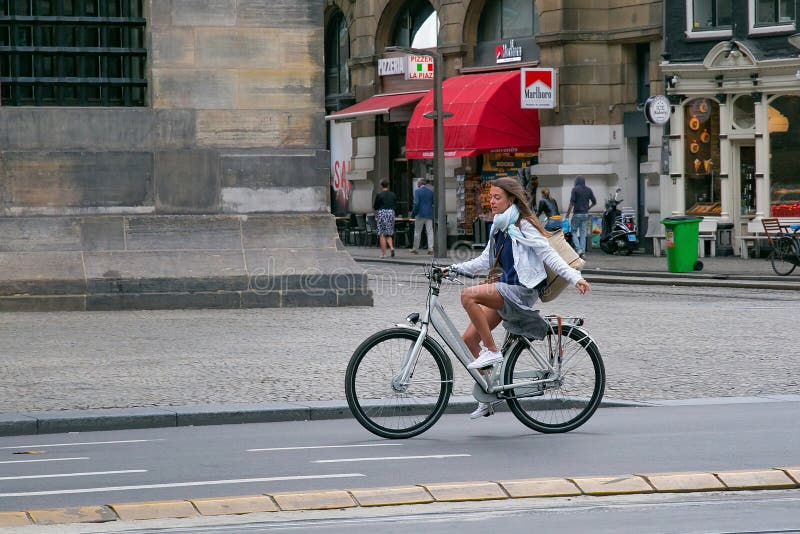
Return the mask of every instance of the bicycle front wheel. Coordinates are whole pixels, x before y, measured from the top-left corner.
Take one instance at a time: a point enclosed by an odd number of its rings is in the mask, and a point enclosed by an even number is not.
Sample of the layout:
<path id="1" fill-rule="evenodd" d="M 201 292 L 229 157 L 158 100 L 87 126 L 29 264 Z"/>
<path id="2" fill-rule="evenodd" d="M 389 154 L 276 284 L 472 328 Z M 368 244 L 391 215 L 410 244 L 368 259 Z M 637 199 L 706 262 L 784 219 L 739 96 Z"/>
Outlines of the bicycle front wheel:
<path id="1" fill-rule="evenodd" d="M 786 276 L 790 274 L 794 271 L 798 257 L 798 245 L 794 238 L 787 236 L 781 236 L 774 240 L 774 247 L 770 254 L 770 258 L 773 270 L 779 275 Z"/>
<path id="2" fill-rule="evenodd" d="M 603 395 L 605 383 L 604 366 L 596 343 L 582 330 L 572 326 L 563 326 L 561 340 L 562 351 L 558 347 L 558 334 L 550 332 L 543 341 L 529 340 L 530 346 L 520 339 L 512 348 L 506 363 L 504 381 L 506 385 L 531 381 L 553 379 L 553 381 L 537 385 L 527 385 L 505 391 L 507 395 L 513 397 L 507 400 L 510 410 L 526 426 L 543 433 L 558 433 L 571 431 L 585 423 L 593 414 L 599 405 Z M 561 357 L 560 376 L 554 376 L 540 362 L 547 361 L 555 368 L 560 353 Z"/>
<path id="3" fill-rule="evenodd" d="M 432 339 L 426 337 L 407 383 L 400 383 L 399 374 L 404 363 L 419 335 L 418 331 L 405 328 L 395 328 L 379 332 L 367 339 L 356 349 L 347 367 L 345 385 L 346 398 L 351 411 L 360 424 L 376 435 L 391 439 L 410 438 L 428 430 L 444 413 L 452 389 L 452 366 L 442 348 Z"/>

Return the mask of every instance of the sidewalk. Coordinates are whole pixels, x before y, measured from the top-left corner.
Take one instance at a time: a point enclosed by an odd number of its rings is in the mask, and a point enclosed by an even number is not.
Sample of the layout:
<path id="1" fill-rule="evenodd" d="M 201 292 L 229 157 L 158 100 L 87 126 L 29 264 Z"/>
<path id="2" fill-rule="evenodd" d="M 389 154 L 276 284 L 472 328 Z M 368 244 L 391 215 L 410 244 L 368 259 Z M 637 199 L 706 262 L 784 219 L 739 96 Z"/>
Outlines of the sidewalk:
<path id="1" fill-rule="evenodd" d="M 768 258 L 745 259 L 735 256 L 698 258 L 704 265 L 702 271 L 687 273 L 669 273 L 666 256 L 656 257 L 651 254 L 637 253 L 627 256 L 605 254 L 598 249 L 593 249 L 586 254 L 586 265 L 583 272 L 589 282 L 619 283 L 655 285 L 694 285 L 728 287 L 743 287 L 761 289 L 800 290 L 800 269 L 788 276 L 777 276 L 773 270 Z M 357 262 L 383 262 L 401 264 L 428 265 L 433 257 L 424 253 L 413 255 L 406 249 L 396 249 L 396 257 L 379 260 L 380 252 L 378 247 L 346 246 L 347 250 Z M 479 255 L 482 249 L 459 248 L 448 250 L 448 258 L 438 262 L 445 263 L 465 261 Z"/>

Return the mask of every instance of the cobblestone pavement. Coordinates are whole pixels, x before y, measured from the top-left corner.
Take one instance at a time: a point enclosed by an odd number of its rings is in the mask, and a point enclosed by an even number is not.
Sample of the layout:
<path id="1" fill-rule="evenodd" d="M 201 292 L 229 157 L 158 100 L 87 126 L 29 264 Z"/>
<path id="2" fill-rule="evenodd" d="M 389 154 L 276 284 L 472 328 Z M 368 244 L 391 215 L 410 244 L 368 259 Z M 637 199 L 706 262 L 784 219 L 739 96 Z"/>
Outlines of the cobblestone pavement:
<path id="1" fill-rule="evenodd" d="M 0 313 L 0 333 L 3 349 L 0 359 L 0 413 L 47 410 L 343 399 L 343 373 L 353 349 L 371 333 L 401 321 L 411 311 L 422 311 L 426 287 L 416 266 L 361 264 L 369 270 L 375 297 L 375 307 L 65 313 Z M 608 372 L 607 398 L 640 400 L 798 393 L 800 357 L 793 334 L 800 297 L 797 292 L 597 284 L 592 294 L 582 297 L 572 290 L 542 309 L 547 312 L 583 316 L 603 355 Z M 443 301 L 457 327 L 466 327 L 466 316 L 459 304 L 459 288 L 451 285 L 442 291 Z M 469 394 L 472 382 L 458 365 L 455 394 Z"/>

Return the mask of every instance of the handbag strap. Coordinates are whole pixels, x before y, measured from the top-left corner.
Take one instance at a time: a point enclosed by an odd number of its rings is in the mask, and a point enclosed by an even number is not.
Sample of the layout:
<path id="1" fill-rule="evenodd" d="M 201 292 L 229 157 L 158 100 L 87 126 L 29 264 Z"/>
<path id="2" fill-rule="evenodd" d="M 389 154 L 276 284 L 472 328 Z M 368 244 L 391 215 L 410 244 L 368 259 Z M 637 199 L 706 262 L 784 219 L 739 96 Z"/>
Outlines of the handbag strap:
<path id="1" fill-rule="evenodd" d="M 489 272 L 488 276 L 491 277 L 495 271 L 499 263 L 500 255 L 507 239 L 508 239 L 508 235 L 506 237 L 498 249 L 495 260 Z"/>

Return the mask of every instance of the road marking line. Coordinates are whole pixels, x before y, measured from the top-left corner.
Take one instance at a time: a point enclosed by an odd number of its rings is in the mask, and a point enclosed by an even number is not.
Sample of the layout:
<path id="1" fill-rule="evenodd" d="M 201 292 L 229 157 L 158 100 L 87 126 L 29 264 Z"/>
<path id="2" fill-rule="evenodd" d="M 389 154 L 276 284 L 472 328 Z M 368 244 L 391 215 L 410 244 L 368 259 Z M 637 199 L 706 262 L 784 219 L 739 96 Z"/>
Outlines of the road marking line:
<path id="1" fill-rule="evenodd" d="M 1 493 L 0 497 L 16 497 L 86 493 L 97 493 L 113 491 L 120 491 L 167 488 L 231 484 L 284 481 L 339 478 L 344 478 L 363 477 L 367 475 L 359 473 L 346 473 L 342 474 L 312 475 L 306 475 L 244 479 L 219 480 L 205 481 L 127 486 L 104 487 L 58 490 L 11 493 Z"/>
<path id="2" fill-rule="evenodd" d="M 90 442 L 70 443 L 42 444 L 40 445 L 30 445 L 10 446 L 0 447 L 0 450 L 33 448 L 52 447 L 65 447 L 69 446 L 92 445 L 118 444 L 137 443 L 163 441 L 166 439 L 160 438 L 158 439 L 123 440 L 113 441 Z"/>
<path id="3" fill-rule="evenodd" d="M 76 457 L 72 458 L 61 458 L 39 459 L 27 460 L 5 461 L 0 461 L 0 464 L 12 464 L 23 463 L 46 462 L 64 461 L 81 460 L 88 460 L 90 457 Z"/>
<path id="4" fill-rule="evenodd" d="M 114 474 L 143 473 L 149 472 L 146 470 L 119 470 L 115 471 L 86 472 L 55 474 L 32 475 L 0 477 L 0 480 L 15 480 L 28 479 L 51 478 L 76 477 Z"/>
<path id="5" fill-rule="evenodd" d="M 344 445 L 309 446 L 285 447 L 269 448 L 249 449 L 245 452 L 255 452 L 276 451 L 295 450 L 318 449 L 338 448 L 365 447 L 399 446 L 404 445 L 401 443 L 376 443 L 374 444 L 366 444 Z"/>
<path id="6" fill-rule="evenodd" d="M 451 454 L 449 455 L 435 455 L 413 456 L 376 457 L 364 458 L 348 458 L 344 459 L 316 460 L 312 463 L 328 463 L 351 462 L 371 461 L 394 460 L 421 459 L 441 459 L 457 457 L 470 457 L 470 454 Z"/>

